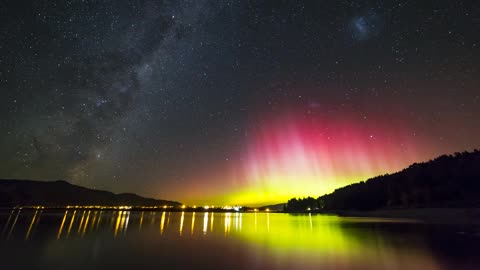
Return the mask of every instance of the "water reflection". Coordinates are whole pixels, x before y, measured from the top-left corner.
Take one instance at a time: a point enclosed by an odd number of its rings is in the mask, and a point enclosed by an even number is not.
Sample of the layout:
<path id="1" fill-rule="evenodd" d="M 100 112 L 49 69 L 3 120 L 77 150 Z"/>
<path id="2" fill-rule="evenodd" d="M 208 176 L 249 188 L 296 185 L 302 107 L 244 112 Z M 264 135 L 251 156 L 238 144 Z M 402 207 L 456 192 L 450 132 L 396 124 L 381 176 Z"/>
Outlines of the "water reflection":
<path id="1" fill-rule="evenodd" d="M 81 231 L 81 236 L 84 237 L 85 235 L 88 224 L 90 217 L 91 211 L 88 211 L 85 222 L 83 226 L 83 231 L 80 225 L 79 227 L 79 231 Z"/>
<path id="2" fill-rule="evenodd" d="M 3 237 L 4 233 L 8 231 L 7 237 L 5 238 L 9 239 L 14 229 L 20 215 L 21 209 L 13 209 L 10 213 L 10 214 L 6 223 L 2 231 L 2 235 Z M 10 226 L 10 221 L 13 220 L 12 224 Z"/>
<path id="3" fill-rule="evenodd" d="M 139 231 L 141 231 L 144 217 L 144 213 L 142 210 L 140 219 L 139 224 Z"/>
<path id="4" fill-rule="evenodd" d="M 25 236 L 25 240 L 29 240 L 28 239 L 34 227 L 38 222 L 39 221 L 42 210 L 40 210 L 36 209 L 34 214 L 31 220 L 29 227 Z M 13 231 L 13 226 L 12 229 Z"/>
<path id="5" fill-rule="evenodd" d="M 182 235 L 183 227 L 185 212 L 182 212 L 181 215 L 180 223 L 180 227 L 179 232 L 180 236 Z"/>
<path id="6" fill-rule="evenodd" d="M 225 216 L 225 235 L 229 233 L 230 232 L 231 220 L 231 213 L 226 213 Z"/>
<path id="7" fill-rule="evenodd" d="M 215 213 L 213 212 L 211 213 L 210 226 L 210 232 L 214 231 L 213 230 L 213 226 L 214 218 Z"/>
<path id="8" fill-rule="evenodd" d="M 209 213 L 207 212 L 205 212 L 204 215 L 203 227 L 202 231 L 204 235 L 207 233 L 208 219 Z"/>
<path id="9" fill-rule="evenodd" d="M 121 232 L 123 232 L 125 234 L 127 230 L 130 218 L 130 211 L 119 211 L 117 215 L 115 228 L 114 233 L 114 237 L 118 237 L 116 236 Z"/>
<path id="10" fill-rule="evenodd" d="M 191 234 L 192 236 L 194 232 L 195 218 L 195 214 L 197 213 L 193 212 L 192 215 L 191 230 Z"/>
<path id="11" fill-rule="evenodd" d="M 253 213 L 169 212 L 139 212 L 127 210 L 117 211 L 101 210 L 68 210 L 54 213 L 40 209 L 29 210 L 15 209 L 5 213 L 0 221 L 2 232 L 1 241 L 34 241 L 41 239 L 51 239 L 50 246 L 55 242 L 73 244 L 75 240 L 88 242 L 93 239 L 115 239 L 116 245 L 121 243 L 162 241 L 167 246 L 183 248 L 206 245 L 210 248 L 213 240 L 216 244 L 212 246 L 223 249 L 236 248 L 238 242 L 242 248 L 240 254 L 249 254 L 247 258 L 263 263 L 267 260 L 278 263 L 294 262 L 291 268 L 308 266 L 322 268 L 344 269 L 354 265 L 361 269 L 383 269 L 387 268 L 406 269 L 442 269 L 438 256 L 432 252 L 427 237 L 418 230 L 423 225 L 396 220 L 348 218 L 307 214 L 303 215 L 293 215 L 257 212 Z M 184 233 L 184 225 L 189 229 L 190 233 Z M 180 239 L 188 240 L 188 246 L 184 244 Z M 198 234 L 194 232 L 196 224 Z"/>
<path id="12" fill-rule="evenodd" d="M 68 229 L 66 237 L 68 238 L 71 232 L 72 227 L 75 220 L 75 216 L 77 212 L 78 211 L 74 210 L 73 215 L 72 215 L 70 223 Z"/>
<path id="13" fill-rule="evenodd" d="M 133 226 L 138 227 L 138 232 L 147 229 L 143 225 L 147 217 L 150 225 L 158 224 L 161 236 L 169 229 L 171 216 L 176 219 L 179 225 L 178 229 L 179 235 L 183 235 L 183 231 L 186 220 L 190 220 L 189 227 L 191 236 L 195 235 L 195 227 L 198 213 L 194 212 L 182 212 L 180 213 L 163 211 L 158 217 L 156 212 L 133 212 L 133 219 L 131 222 L 132 212 L 124 210 L 120 211 L 88 210 L 66 210 L 61 214 L 56 231 L 56 239 L 68 238 L 72 236 L 72 231 L 82 238 L 86 236 L 90 233 L 95 233 L 100 229 L 104 231 L 111 228 L 114 239 L 121 234 L 126 235 L 129 225 L 133 221 Z M 252 231 L 257 232 L 270 232 L 270 213 L 257 213 L 247 214 L 248 218 L 246 222 L 243 220 L 245 213 L 216 213 L 222 217 L 219 221 L 215 219 L 215 213 L 211 212 L 203 212 L 203 225 L 197 230 L 201 230 L 203 235 L 206 235 L 209 230 L 212 234 L 217 226 L 222 227 L 224 235 L 228 235 L 234 232 L 240 233 L 245 225 L 249 229 L 249 221 L 253 227 Z M 2 228 L 2 237 L 6 234 L 12 234 L 19 218 L 22 214 L 21 210 L 14 209 L 9 214 L 8 218 Z M 29 239 L 39 221 L 43 209 L 36 209 L 31 213 L 26 231 L 25 239 Z M 258 230 L 259 222 L 266 225 L 261 227 L 266 230 Z M 312 217 L 310 214 L 310 227 L 312 227 Z M 257 221 L 259 215 L 262 221 Z"/>
<path id="14" fill-rule="evenodd" d="M 99 225 L 101 221 L 103 213 L 103 210 L 101 211 L 100 212 L 97 222 L 95 226 L 95 230 L 98 230 Z"/>
<path id="15" fill-rule="evenodd" d="M 16 213 L 16 209 L 12 209 L 8 218 L 7 221 L 3 227 L 1 235 L 4 236 L 6 232 L 9 227 L 10 223 L 10 220 L 11 222 L 13 216 L 15 216 L 14 214 Z"/>
<path id="16" fill-rule="evenodd" d="M 166 212 L 163 212 L 162 215 L 160 225 L 160 233 L 163 234 L 164 230 L 165 222 L 165 218 Z"/>
<path id="17" fill-rule="evenodd" d="M 57 235 L 57 239 L 60 239 L 60 237 L 62 233 L 65 222 L 67 217 L 68 211 L 69 210 L 65 211 L 62 221 L 62 222 L 58 231 Z"/>

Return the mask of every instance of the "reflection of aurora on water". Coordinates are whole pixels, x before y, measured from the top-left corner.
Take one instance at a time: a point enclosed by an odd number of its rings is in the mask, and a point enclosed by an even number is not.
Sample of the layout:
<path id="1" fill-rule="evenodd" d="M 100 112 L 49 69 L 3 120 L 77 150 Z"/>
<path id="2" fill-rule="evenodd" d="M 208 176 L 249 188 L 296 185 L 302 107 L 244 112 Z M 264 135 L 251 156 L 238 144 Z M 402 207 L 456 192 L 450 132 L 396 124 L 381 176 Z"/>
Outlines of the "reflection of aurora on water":
<path id="1" fill-rule="evenodd" d="M 164 238 L 173 241 L 177 239 L 191 239 L 192 243 L 213 239 L 216 241 L 239 242 L 248 246 L 254 256 L 265 256 L 278 260 L 295 257 L 301 258 L 304 263 L 312 263 L 319 260 L 330 263 L 334 260 L 351 261 L 374 267 L 380 267 L 384 264 L 393 263 L 397 266 L 401 258 L 404 266 L 421 264 L 426 269 L 438 269 L 436 263 L 422 246 L 421 238 L 408 243 L 419 252 L 409 253 L 409 246 L 399 248 L 393 237 L 373 229 L 369 224 L 375 224 L 376 227 L 391 224 L 401 223 L 405 226 L 413 225 L 401 220 L 353 218 L 319 215 L 295 215 L 259 212 L 255 213 L 173 212 L 154 212 L 82 210 L 68 210 L 59 215 L 37 209 L 33 211 L 12 211 L 6 220 L 2 220 L 2 239 L 24 239 L 34 241 L 41 225 L 40 218 L 48 220 L 48 226 L 56 226 L 55 230 L 45 230 L 54 233 L 48 236 L 54 241 L 73 241 L 77 239 L 93 239 L 100 236 L 118 240 L 139 237 L 144 234 L 154 239 Z"/>

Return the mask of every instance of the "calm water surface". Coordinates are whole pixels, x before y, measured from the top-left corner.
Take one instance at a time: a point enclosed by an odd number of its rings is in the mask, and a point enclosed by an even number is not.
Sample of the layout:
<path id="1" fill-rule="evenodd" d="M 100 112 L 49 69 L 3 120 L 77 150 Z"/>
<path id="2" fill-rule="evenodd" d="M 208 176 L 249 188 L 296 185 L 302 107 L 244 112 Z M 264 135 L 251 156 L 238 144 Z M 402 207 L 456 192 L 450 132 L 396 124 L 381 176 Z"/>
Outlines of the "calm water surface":
<path id="1" fill-rule="evenodd" d="M 100 211 L 83 209 L 63 211 L 44 210 L 0 211 L 0 249 L 1 269 L 229 269 L 432 269 L 480 269 L 480 236 L 475 230 L 456 227 L 436 226 L 405 220 L 358 218 L 303 214 L 299 215 L 272 213 L 141 212 L 131 211 Z"/>

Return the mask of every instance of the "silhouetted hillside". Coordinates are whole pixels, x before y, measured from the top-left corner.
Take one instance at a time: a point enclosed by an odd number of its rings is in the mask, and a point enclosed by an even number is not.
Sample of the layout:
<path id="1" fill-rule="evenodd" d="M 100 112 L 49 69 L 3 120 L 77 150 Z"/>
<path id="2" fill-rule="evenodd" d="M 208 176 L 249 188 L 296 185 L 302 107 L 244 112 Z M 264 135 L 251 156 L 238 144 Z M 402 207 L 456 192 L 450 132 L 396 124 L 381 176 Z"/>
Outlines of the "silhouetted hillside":
<path id="1" fill-rule="evenodd" d="M 278 203 L 280 204 L 267 205 L 259 207 L 257 208 L 260 210 L 264 210 L 269 209 L 271 211 L 283 211 L 285 209 L 285 205 L 287 204 L 283 203 Z"/>
<path id="2" fill-rule="evenodd" d="M 480 150 L 475 150 L 471 152 L 456 153 L 452 155 L 444 155 L 424 163 L 415 163 L 400 172 L 375 177 L 363 182 L 352 184 L 336 190 L 332 193 L 316 198 L 292 199 L 287 202 L 287 211 L 304 211 L 308 208 L 328 210 L 371 210 L 385 208 L 445 207 L 480 207 Z"/>
<path id="3" fill-rule="evenodd" d="M 167 205 L 176 206 L 181 204 L 177 202 L 147 198 L 128 193 L 120 194 L 116 194 L 106 191 L 94 190 L 71 184 L 63 180 L 49 182 L 24 180 L 0 180 L 0 206 L 34 205 L 55 206 L 80 205 L 121 205 L 144 206 Z"/>

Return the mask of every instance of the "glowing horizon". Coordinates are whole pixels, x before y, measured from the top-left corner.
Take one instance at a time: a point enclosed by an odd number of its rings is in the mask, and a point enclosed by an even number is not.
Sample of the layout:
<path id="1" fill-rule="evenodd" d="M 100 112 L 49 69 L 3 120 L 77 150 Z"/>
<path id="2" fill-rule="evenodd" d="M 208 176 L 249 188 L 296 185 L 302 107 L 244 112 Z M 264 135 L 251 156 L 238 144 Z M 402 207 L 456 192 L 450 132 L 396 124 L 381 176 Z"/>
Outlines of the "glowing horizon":
<path id="1" fill-rule="evenodd" d="M 245 144 L 245 150 L 242 155 L 240 164 L 232 164 L 226 174 L 218 176 L 214 184 L 204 186 L 202 197 L 198 197 L 198 193 L 189 194 L 192 199 L 182 201 L 189 204 L 232 204 L 254 206 L 285 202 L 293 197 L 317 197 L 333 191 L 337 188 L 383 174 L 396 172 L 408 166 L 431 156 L 431 149 L 428 143 L 408 130 L 412 130 L 405 124 L 394 125 L 390 122 L 377 119 L 360 122 L 347 118 L 333 120 L 319 119 L 319 117 L 306 119 L 291 114 L 283 117 L 276 117 L 268 121 L 263 121 L 261 125 L 251 133 Z M 214 190 L 213 194 L 205 191 Z"/>

